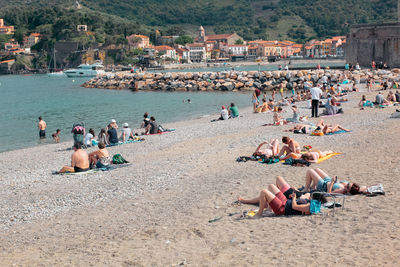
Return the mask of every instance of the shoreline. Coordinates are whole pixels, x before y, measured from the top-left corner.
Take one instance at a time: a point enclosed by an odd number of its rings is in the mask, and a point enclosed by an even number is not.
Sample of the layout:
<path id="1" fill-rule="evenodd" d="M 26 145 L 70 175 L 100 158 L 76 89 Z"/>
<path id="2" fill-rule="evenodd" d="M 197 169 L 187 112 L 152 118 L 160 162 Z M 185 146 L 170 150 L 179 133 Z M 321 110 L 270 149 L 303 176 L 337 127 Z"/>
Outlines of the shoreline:
<path id="1" fill-rule="evenodd" d="M 376 92 L 350 93 L 350 101 L 342 104 L 345 114 L 323 119 L 329 123 L 339 124 L 351 129 L 350 133 L 321 137 L 282 132 L 291 126 L 260 126 L 272 120 L 272 113 L 254 115 L 251 108 L 240 110 L 243 117 L 211 123 L 207 117 L 178 122 L 174 125 L 175 132 L 157 136 L 148 136 L 144 142 L 111 147 L 110 154 L 120 153 L 133 164 L 108 172 L 80 175 L 63 176 L 51 175 L 50 171 L 69 162 L 71 151 L 57 151 L 58 144 L 0 153 L 0 159 L 8 168 L 4 169 L 0 190 L 0 258 L 5 265 L 119 265 L 207 265 L 222 266 L 243 265 L 262 266 L 267 262 L 272 266 L 314 265 L 323 262 L 327 266 L 349 266 L 381 265 L 394 266 L 400 262 L 397 237 L 400 233 L 400 216 L 394 203 L 400 202 L 400 196 L 395 193 L 397 187 L 398 161 L 389 151 L 396 151 L 400 149 L 396 134 L 400 128 L 396 120 L 387 118 L 397 107 L 360 110 L 357 106 L 362 93 L 372 100 Z M 251 210 L 257 207 L 248 205 L 231 206 L 238 196 L 252 197 L 275 180 L 275 175 L 282 175 L 294 187 L 302 185 L 307 168 L 293 167 L 280 164 L 268 165 L 255 162 L 238 163 L 234 160 L 239 156 L 251 154 L 259 143 L 267 139 L 276 138 L 280 139 L 284 134 L 294 138 L 302 144 L 325 150 L 331 149 L 343 153 L 320 164 L 311 165 L 324 169 L 328 174 L 369 185 L 382 182 L 387 195 L 373 198 L 350 196 L 346 198 L 345 208 L 334 214 L 309 216 L 267 217 L 257 220 L 237 220 L 227 214 Z M 299 104 L 301 115 L 311 115 L 304 102 Z M 212 223 L 208 221 L 218 217 L 222 218 Z M 290 117 L 289 108 L 283 116 Z M 319 244 L 324 239 L 323 250 Z M 310 250 L 313 258 L 310 263 Z"/>

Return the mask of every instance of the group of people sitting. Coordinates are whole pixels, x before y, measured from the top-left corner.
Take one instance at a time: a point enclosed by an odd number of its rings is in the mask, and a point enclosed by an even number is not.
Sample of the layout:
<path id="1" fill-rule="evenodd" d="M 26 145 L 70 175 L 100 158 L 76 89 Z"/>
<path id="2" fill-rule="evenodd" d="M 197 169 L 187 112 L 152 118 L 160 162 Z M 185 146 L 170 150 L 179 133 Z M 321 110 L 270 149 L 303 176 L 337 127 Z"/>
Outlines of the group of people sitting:
<path id="1" fill-rule="evenodd" d="M 327 203 L 326 193 L 349 194 L 353 195 L 366 193 L 368 187 L 357 185 L 359 184 L 347 181 L 338 181 L 337 175 L 333 179 L 320 168 L 306 170 L 305 185 L 304 189 L 300 190 L 291 187 L 283 177 L 277 176 L 275 184 L 268 185 L 267 189 L 262 190 L 257 198 L 245 199 L 241 197 L 237 197 L 239 202 L 245 204 L 250 204 L 259 205 L 258 211 L 255 217 L 258 218 L 262 217 L 265 209 L 273 211 L 275 215 L 308 215 L 319 212 L 321 204 Z"/>
<path id="2" fill-rule="evenodd" d="M 82 148 L 82 143 L 76 141 L 73 146 L 74 151 L 71 157 L 71 165 L 62 167 L 62 169 L 56 172 L 56 174 L 63 173 L 67 173 L 85 172 L 91 169 L 96 168 L 108 168 L 111 163 L 111 159 L 108 151 L 104 142 L 99 142 L 97 145 L 99 149 L 89 154 L 84 150 Z"/>
<path id="3" fill-rule="evenodd" d="M 211 121 L 226 120 L 233 118 L 239 117 L 239 111 L 237 107 L 234 103 L 232 103 L 229 105 L 229 109 L 228 109 L 224 106 L 221 107 L 220 115 L 221 116 L 217 119 Z"/>

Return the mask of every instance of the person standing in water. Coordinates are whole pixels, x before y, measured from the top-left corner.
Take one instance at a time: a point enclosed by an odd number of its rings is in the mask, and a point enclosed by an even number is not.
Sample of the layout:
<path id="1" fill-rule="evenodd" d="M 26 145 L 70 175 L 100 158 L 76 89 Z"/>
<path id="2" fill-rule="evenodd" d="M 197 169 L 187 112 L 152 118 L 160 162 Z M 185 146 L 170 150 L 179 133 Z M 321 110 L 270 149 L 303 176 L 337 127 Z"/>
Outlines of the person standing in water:
<path id="1" fill-rule="evenodd" d="M 43 120 L 41 116 L 38 118 L 39 120 L 38 126 L 39 130 L 39 135 L 40 139 L 42 139 L 46 138 L 46 136 L 45 131 L 47 126 L 45 121 Z"/>

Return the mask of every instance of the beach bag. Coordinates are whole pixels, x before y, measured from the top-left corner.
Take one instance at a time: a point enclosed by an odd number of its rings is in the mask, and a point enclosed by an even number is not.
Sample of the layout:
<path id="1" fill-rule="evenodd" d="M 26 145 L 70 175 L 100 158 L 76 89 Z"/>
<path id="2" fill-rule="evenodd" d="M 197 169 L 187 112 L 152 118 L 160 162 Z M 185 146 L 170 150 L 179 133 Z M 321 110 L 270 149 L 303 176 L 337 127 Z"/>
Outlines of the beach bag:
<path id="1" fill-rule="evenodd" d="M 112 163 L 115 164 L 120 164 L 129 163 L 128 161 L 123 158 L 121 154 L 115 154 L 112 159 Z"/>
<path id="2" fill-rule="evenodd" d="M 317 214 L 321 212 L 320 210 L 321 208 L 321 202 L 317 200 L 311 200 L 310 203 L 310 213 L 313 214 Z"/>
<path id="3" fill-rule="evenodd" d="M 383 185 L 381 184 L 378 184 L 370 186 L 367 188 L 366 195 L 368 196 L 385 195 L 384 188 L 383 190 Z"/>

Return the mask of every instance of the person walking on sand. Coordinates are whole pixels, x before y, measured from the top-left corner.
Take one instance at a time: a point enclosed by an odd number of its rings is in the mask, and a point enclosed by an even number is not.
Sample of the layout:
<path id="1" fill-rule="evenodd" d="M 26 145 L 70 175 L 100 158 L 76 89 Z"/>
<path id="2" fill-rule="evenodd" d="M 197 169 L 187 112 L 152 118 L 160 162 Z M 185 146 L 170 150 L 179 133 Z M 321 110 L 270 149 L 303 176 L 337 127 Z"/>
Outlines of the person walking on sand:
<path id="1" fill-rule="evenodd" d="M 312 117 L 318 117 L 318 112 L 319 102 L 322 95 L 322 91 L 319 86 L 312 87 L 310 90 L 312 101 Z"/>
<path id="2" fill-rule="evenodd" d="M 38 118 L 39 120 L 38 126 L 39 130 L 39 135 L 40 139 L 42 139 L 46 138 L 46 134 L 45 132 L 47 125 L 45 121 L 43 120 L 41 116 Z"/>
<path id="3" fill-rule="evenodd" d="M 261 95 L 261 91 L 259 89 L 255 89 L 254 93 L 253 91 L 252 100 L 253 108 L 253 112 L 256 113 L 257 108 L 259 104 L 259 96 Z"/>

